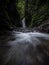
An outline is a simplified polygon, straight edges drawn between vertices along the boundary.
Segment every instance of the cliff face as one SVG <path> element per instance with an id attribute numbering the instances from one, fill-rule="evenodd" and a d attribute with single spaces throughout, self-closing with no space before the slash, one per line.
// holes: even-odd
<path id="1" fill-rule="evenodd" d="M 41 25 L 43 22 L 49 18 L 49 0 L 27 0 L 26 3 L 26 23 L 28 27 L 32 27 Z M 28 1 L 28 2 L 27 3 L 27 1 Z M 27 4 L 28 4 L 28 5 L 27 6 Z"/>
<path id="2" fill-rule="evenodd" d="M 20 22 L 20 18 L 18 12 L 16 8 L 16 0 L 0 0 L 0 29 L 8 29 L 13 26 L 19 27 L 18 26 L 20 27 L 21 26 Z"/>

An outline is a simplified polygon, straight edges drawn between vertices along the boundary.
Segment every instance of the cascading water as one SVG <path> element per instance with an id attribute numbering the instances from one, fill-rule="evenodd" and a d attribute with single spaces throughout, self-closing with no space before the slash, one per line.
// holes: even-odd
<path id="1" fill-rule="evenodd" d="M 49 58 L 49 55 L 47 51 L 46 50 L 47 56 L 45 56 L 45 54 L 43 56 L 43 50 L 42 52 L 41 50 L 37 48 L 37 46 L 42 44 L 42 48 L 44 44 L 45 47 L 45 43 L 46 44 L 48 45 L 48 49 L 49 47 L 49 34 L 47 34 L 36 32 L 26 32 L 28 33 L 23 32 L 25 33 L 21 32 L 13 31 L 12 35 L 8 41 L 5 42 L 7 43 L 1 46 L 0 44 L 1 48 L 0 46 L 0 59 L 2 59 L 1 62 L 4 62 L 0 64 L 1 65 L 8 65 L 6 64 L 11 65 L 36 65 L 36 63 L 39 65 L 38 63 L 40 62 L 36 62 L 37 60 L 41 62 L 40 63 L 42 63 L 42 65 L 44 64 L 42 62 L 47 63 L 47 61 L 45 62 L 45 60 L 48 56 Z M 44 53 L 45 51 L 45 49 L 44 48 L 42 50 L 44 49 Z M 49 64 L 45 64 L 48 65 L 49 65 Z M 43 58 L 44 58 L 44 59 L 43 60 Z"/>
<path id="2" fill-rule="evenodd" d="M 22 20 L 22 27 L 25 28 L 26 28 L 25 19 L 24 17 Z"/>
<path id="3" fill-rule="evenodd" d="M 11 36 L 8 35 L 8 36 L 6 36 L 7 39 L 5 39 L 5 40 L 3 39 L 3 41 L 0 40 L 0 59 L 1 59 L 0 65 L 44 65 L 43 62 L 46 63 L 46 65 L 49 65 L 49 64 L 47 64 L 49 61 L 48 60 L 49 60 L 49 49 L 48 48 L 49 48 L 49 34 L 39 33 L 39 32 L 36 32 L 36 30 L 34 32 L 31 32 L 31 31 L 29 32 L 28 29 L 26 29 L 26 25 L 25 25 L 25 18 L 23 18 L 23 20 L 22 20 L 22 27 L 24 28 L 22 30 L 24 30 L 24 32 L 22 31 L 22 32 L 19 32 L 19 31 L 14 31 L 11 33 Z M 41 49 L 40 48 L 38 49 L 38 46 L 41 46 L 42 45 L 42 47 L 41 47 L 42 49 Z M 46 58 L 48 57 L 48 60 L 45 62 Z M 45 47 L 45 44 L 47 46 L 46 48 L 44 48 Z M 45 55 L 44 53 L 46 53 Z M 40 61 L 40 64 L 39 64 Z M 44 49 L 44 51 L 43 50 Z M 43 58 L 45 58 L 43 59 Z M 39 61 L 37 62 L 37 61 Z M 43 48 L 42 47 L 43 47 Z M 48 47 L 48 48 L 47 47 Z M 45 50 L 46 49 L 46 50 Z M 48 62 L 47 62 L 48 61 Z M 3 63 L 2 63 L 3 62 Z"/>
<path id="4" fill-rule="evenodd" d="M 46 40 L 48 40 L 49 43 L 49 34 L 39 33 L 39 32 L 27 32 L 27 33 L 23 33 L 23 32 L 14 32 L 14 35 L 16 39 L 14 41 L 9 41 L 12 46 L 13 44 L 15 45 L 16 44 L 18 43 L 29 43 L 33 45 L 37 45 Z M 16 43 L 14 44 L 14 43 Z M 42 39 L 43 39 L 43 40 Z M 42 41 L 41 40 L 42 40 Z M 9 43 L 8 44 L 9 44 Z"/>

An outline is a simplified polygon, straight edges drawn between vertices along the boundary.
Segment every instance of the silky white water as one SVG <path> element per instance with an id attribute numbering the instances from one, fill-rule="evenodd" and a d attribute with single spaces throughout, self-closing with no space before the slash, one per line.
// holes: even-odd
<path id="1" fill-rule="evenodd" d="M 22 20 L 22 27 L 25 28 L 26 28 L 25 19 L 24 17 Z"/>
<path id="2" fill-rule="evenodd" d="M 23 65 L 29 65 L 30 62 L 30 65 L 32 64 L 33 65 L 32 62 L 34 63 L 34 58 L 36 60 L 37 57 L 38 61 L 42 62 L 43 60 L 44 62 L 43 57 L 45 56 L 43 56 L 42 57 L 40 52 L 42 51 L 39 52 L 40 49 L 37 48 L 38 45 L 42 44 L 43 45 L 44 44 L 45 46 L 45 43 L 48 44 L 49 47 L 49 34 L 47 34 L 36 32 L 26 32 L 28 33 L 23 32 L 25 33 L 21 32 L 13 31 L 11 38 L 13 39 L 14 37 L 14 40 L 11 40 L 11 39 L 6 42 L 7 43 L 3 45 L 3 43 L 0 49 L 1 52 L 0 53 L 1 57 L 0 55 L 1 59 L 3 59 L 4 63 L 2 64 L 5 65 L 8 63 L 11 63 L 11 65 L 14 65 L 15 62 L 15 65 L 21 65 L 19 64 Z M 42 55 L 43 55 L 43 51 L 42 53 Z M 20 63 L 23 62 L 22 64 Z M 42 48 L 42 50 L 43 50 L 43 49 Z M 46 52 L 47 52 L 47 51 L 46 50 Z M 2 54 L 2 52 L 3 52 L 3 53 Z M 48 54 L 48 56 L 49 56 L 49 55 Z M 13 60 L 13 61 L 12 62 L 12 60 Z M 25 60 L 25 61 L 24 62 L 24 60 Z M 17 63 L 16 64 L 16 62 L 17 62 Z M 25 63 L 26 64 L 24 64 L 24 63 Z"/>
<path id="3" fill-rule="evenodd" d="M 15 40 L 14 41 L 10 41 L 9 40 L 10 44 L 14 45 L 18 43 L 21 43 L 19 44 L 24 43 L 28 43 L 33 44 L 33 46 L 37 45 L 42 43 L 43 41 L 40 40 L 43 39 L 44 41 L 47 40 L 49 41 L 49 34 L 47 34 L 36 32 L 29 32 L 25 33 L 21 32 L 17 32 L 15 31 L 13 35 L 15 36 Z"/>

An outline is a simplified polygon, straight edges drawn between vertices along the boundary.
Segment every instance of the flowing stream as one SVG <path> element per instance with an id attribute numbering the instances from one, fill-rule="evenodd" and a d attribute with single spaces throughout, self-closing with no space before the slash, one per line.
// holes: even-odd
<path id="1" fill-rule="evenodd" d="M 13 31 L 13 34 L 15 38 L 15 40 L 13 41 L 9 40 L 11 41 L 8 41 L 8 45 L 10 43 L 12 46 L 13 44 L 16 45 L 17 43 L 21 43 L 19 44 L 24 43 L 29 43 L 33 45 L 34 46 L 35 46 L 42 43 L 43 42 L 47 41 L 47 39 L 49 43 L 49 34 L 42 33 L 34 31 L 33 32 L 29 31 L 31 32 L 24 32 L 26 31 L 23 32 Z M 23 18 L 22 23 L 22 28 L 26 30 L 28 29 L 26 29 L 25 18 Z"/>
<path id="2" fill-rule="evenodd" d="M 45 65 L 43 63 L 45 63 L 47 64 L 46 65 L 49 65 L 49 64 L 48 64 L 47 63 L 49 63 L 49 62 L 49 61 L 48 61 L 49 59 L 49 51 L 48 53 L 49 49 L 49 34 L 42 33 L 34 31 L 35 32 L 23 32 L 13 31 L 11 34 L 11 36 L 7 36 L 7 37 L 4 41 L 0 41 L 1 45 L 0 43 L 0 61 L 1 59 L 0 65 L 38 65 L 36 64 L 40 65 Z M 26 28 L 25 21 L 24 23 L 25 18 L 24 20 L 23 18 L 22 23 L 23 28 Z M 42 47 L 42 51 L 40 48 L 38 50 L 38 46 L 41 45 L 42 45 L 41 49 Z M 44 48 L 45 46 L 46 44 L 46 48 Z M 48 59 L 46 58 L 48 57 Z M 44 59 L 43 60 L 43 58 L 44 58 Z M 38 61 L 37 62 L 37 60 L 38 60 Z M 45 60 L 46 60 L 46 61 L 45 62 Z M 39 63 L 40 61 L 40 64 Z"/>
<path id="3" fill-rule="evenodd" d="M 39 33 L 39 32 L 27 32 L 27 33 L 23 33 L 23 32 L 14 32 L 14 34 L 13 34 L 15 36 L 15 40 L 14 41 L 9 41 L 10 42 L 10 44 L 14 44 L 14 43 L 17 44 L 17 43 L 29 43 L 34 45 L 37 45 L 43 42 L 42 42 L 47 40 L 49 42 L 49 34 Z M 42 39 L 43 39 L 43 40 Z M 42 40 L 42 41 L 41 40 Z"/>

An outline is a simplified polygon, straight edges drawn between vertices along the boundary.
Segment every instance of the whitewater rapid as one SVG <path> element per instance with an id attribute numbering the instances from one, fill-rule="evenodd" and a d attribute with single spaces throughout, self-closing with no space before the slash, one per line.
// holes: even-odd
<path id="1" fill-rule="evenodd" d="M 13 40 L 8 41 L 8 45 L 10 42 L 11 45 L 15 45 L 21 43 L 19 44 L 24 43 L 22 44 L 27 43 L 33 44 L 33 46 L 40 44 L 44 41 L 45 43 L 45 41 L 49 41 L 49 34 L 47 34 L 36 32 L 29 32 L 25 33 L 21 32 L 14 32 L 14 34 L 13 34 L 15 38 L 15 40 L 11 41 Z M 41 42 L 41 40 L 42 40 L 42 41 Z"/>

